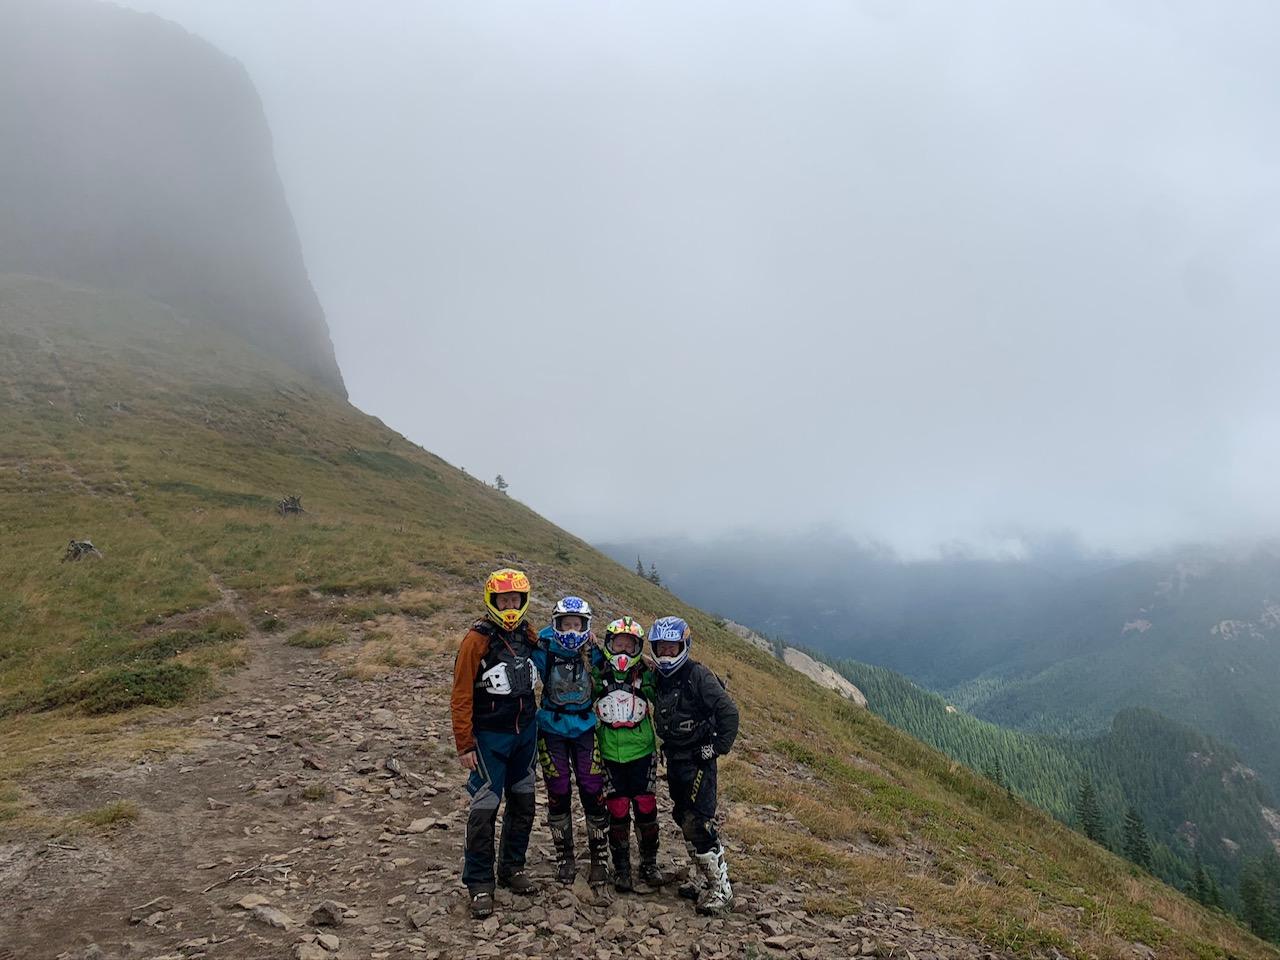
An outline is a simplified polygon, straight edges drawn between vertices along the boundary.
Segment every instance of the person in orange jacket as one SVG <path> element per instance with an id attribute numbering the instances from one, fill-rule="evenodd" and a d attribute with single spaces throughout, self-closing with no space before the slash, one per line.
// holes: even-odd
<path id="1" fill-rule="evenodd" d="M 490 917 L 494 908 L 495 830 L 498 808 L 505 795 L 501 843 L 497 860 L 497 883 L 519 894 L 533 894 L 536 889 L 525 868 L 526 853 L 535 813 L 537 707 L 534 696 L 536 635 L 525 619 L 529 607 L 530 583 L 524 572 L 504 568 L 490 575 L 483 590 L 487 617 L 476 622 L 464 637 L 456 657 L 451 702 L 452 723 L 460 764 L 469 773 L 467 786 L 471 801 L 466 831 L 463 880 L 469 891 L 473 918 Z"/>

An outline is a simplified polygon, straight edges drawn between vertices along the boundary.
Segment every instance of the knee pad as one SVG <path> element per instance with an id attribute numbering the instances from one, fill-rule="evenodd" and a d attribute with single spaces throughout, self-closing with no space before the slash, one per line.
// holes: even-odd
<path id="1" fill-rule="evenodd" d="M 525 817 L 532 819 L 536 805 L 535 795 L 531 792 L 520 791 L 508 793 L 506 797 L 505 812 L 507 816 Z"/>
<path id="2" fill-rule="evenodd" d="M 511 795 L 522 793 L 526 793 L 532 796 L 536 787 L 536 767 L 531 765 L 528 771 L 516 780 L 509 782 L 507 789 L 508 794 Z"/>
<path id="3" fill-rule="evenodd" d="M 558 815 L 569 814 L 571 807 L 571 795 L 568 793 L 554 793 L 548 792 L 547 801 L 548 810 L 550 815 Z"/>
<path id="4" fill-rule="evenodd" d="M 586 792 L 580 792 L 579 795 L 582 805 L 584 813 L 589 817 L 593 815 L 597 815 L 605 812 L 607 808 L 603 794 L 599 792 L 592 793 Z"/>
<path id="5" fill-rule="evenodd" d="M 625 796 L 615 796 L 607 799 L 606 806 L 611 817 L 615 819 L 625 819 L 629 816 L 631 800 Z"/>
<path id="6" fill-rule="evenodd" d="M 656 817 L 657 811 L 657 803 L 655 794 L 640 794 L 634 798 L 637 816 L 643 816 L 647 818 L 652 818 Z"/>

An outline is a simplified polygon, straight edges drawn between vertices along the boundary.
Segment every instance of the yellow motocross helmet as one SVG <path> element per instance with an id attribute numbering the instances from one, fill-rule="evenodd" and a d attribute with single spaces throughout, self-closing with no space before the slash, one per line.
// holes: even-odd
<path id="1" fill-rule="evenodd" d="M 505 630 L 514 630 L 525 618 L 529 607 L 531 588 L 529 579 L 524 572 L 509 568 L 494 571 L 485 582 L 484 599 L 489 618 L 497 625 Z M 516 592 L 521 595 L 521 605 L 515 609 L 499 610 L 496 605 L 496 594 Z"/>

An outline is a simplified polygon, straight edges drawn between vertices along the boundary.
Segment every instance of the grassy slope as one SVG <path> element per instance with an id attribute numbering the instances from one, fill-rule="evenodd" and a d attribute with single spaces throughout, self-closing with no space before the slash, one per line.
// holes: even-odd
<path id="1" fill-rule="evenodd" d="M 96 294 L 23 278 L 0 278 L 0 538 L 0 694 L 8 714 L 0 724 L 1 808 L 31 764 L 116 729 L 73 705 L 33 712 L 119 680 L 120 670 L 138 670 L 146 685 L 148 664 L 186 668 L 201 681 L 236 661 L 234 641 L 166 643 L 177 624 L 204 638 L 228 627 L 214 613 L 220 585 L 250 599 L 265 620 L 363 619 L 387 611 L 411 618 L 424 634 L 463 622 L 483 572 L 508 559 L 526 565 L 546 595 L 572 587 L 596 601 L 606 615 L 682 613 L 696 630 L 698 654 L 730 679 L 744 714 L 743 747 L 723 765 L 724 792 L 733 802 L 728 826 L 752 851 L 734 867 L 747 878 L 808 884 L 810 910 L 844 913 L 868 896 L 909 902 L 923 918 L 979 933 L 996 945 L 1032 955 L 1052 944 L 1071 954 L 1128 957 L 1130 940 L 1141 940 L 1169 956 L 1278 956 L 1230 922 L 1212 915 L 865 711 L 849 706 L 510 499 L 445 464 L 368 417 L 231 339 L 186 327 L 166 308 L 123 296 Z M 104 562 L 58 564 L 61 548 L 71 536 L 89 536 L 107 553 Z M 287 523 L 273 516 L 270 503 L 284 493 L 301 493 L 310 514 Z M 765 804 L 787 811 L 794 821 L 767 815 Z"/>

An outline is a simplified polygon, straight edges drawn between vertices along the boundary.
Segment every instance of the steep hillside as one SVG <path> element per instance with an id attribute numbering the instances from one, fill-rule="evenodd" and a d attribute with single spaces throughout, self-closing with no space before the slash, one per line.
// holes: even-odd
<path id="1" fill-rule="evenodd" d="M 1280 840 L 1280 831 L 1270 821 L 1276 803 L 1270 792 L 1228 747 L 1154 712 L 1133 708 L 1118 713 L 1106 733 L 1085 739 L 1037 735 L 1009 729 L 975 718 L 892 671 L 847 660 L 839 662 L 840 671 L 865 691 L 871 709 L 895 725 L 999 782 L 1067 823 L 1077 823 L 1077 801 L 1083 779 L 1091 780 L 1098 791 L 1105 832 L 1112 850 L 1123 850 L 1123 821 L 1130 806 L 1140 813 L 1153 842 L 1155 872 L 1183 889 L 1193 883 L 1196 863 L 1202 861 L 1231 898 L 1246 861 L 1267 855 Z"/>
<path id="2" fill-rule="evenodd" d="M 241 65 L 171 22 L 94 0 L 5 0 L 0 5 L 0 126 L 5 135 L 0 155 L 0 272 L 19 272 L 148 294 L 205 323 L 225 327 L 345 396 L 323 313 L 303 263 L 298 237 L 275 166 L 271 136 L 256 91 Z"/>
<path id="3" fill-rule="evenodd" d="M 0 538 L 0 714 L 0 818 L 6 837 L 0 863 L 0 954 L 36 943 L 69 951 L 77 935 L 128 941 L 143 955 L 282 956 L 299 932 L 269 927 L 264 905 L 233 906 L 251 892 L 293 912 L 318 899 L 341 899 L 359 917 L 339 930 L 348 955 L 565 954 L 586 948 L 582 926 L 630 917 L 595 955 L 671 956 L 698 944 L 704 956 L 758 955 L 773 947 L 810 956 L 920 956 L 1277 957 L 1274 950 L 857 706 L 826 691 L 665 592 L 233 337 L 140 298 L 12 277 L 0 279 Z M 576 892 L 556 894 L 519 923 L 507 912 L 477 931 L 455 913 L 459 794 L 443 708 L 450 658 L 486 570 L 509 560 L 530 569 L 542 614 L 559 591 L 581 591 L 607 615 L 683 613 L 695 627 L 698 653 L 726 678 L 744 713 L 742 746 L 722 766 L 726 824 L 744 912 L 721 922 L 697 921 L 670 896 L 603 906 Z M 103 559 L 59 563 L 69 537 L 91 537 Z M 283 519 L 272 508 L 280 495 L 299 494 L 308 513 Z M 142 901 L 167 891 L 169 904 Z"/>

